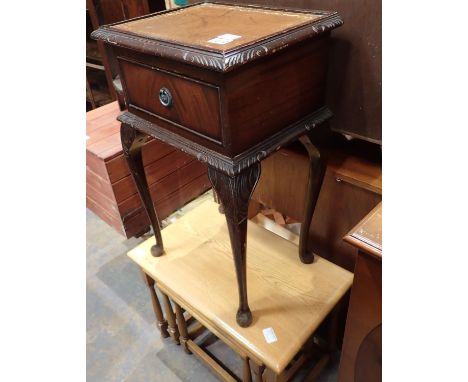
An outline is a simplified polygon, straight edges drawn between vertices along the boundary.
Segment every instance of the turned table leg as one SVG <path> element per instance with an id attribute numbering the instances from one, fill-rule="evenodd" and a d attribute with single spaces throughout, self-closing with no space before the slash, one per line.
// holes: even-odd
<path id="1" fill-rule="evenodd" d="M 141 150 L 143 145 L 145 144 L 149 137 L 145 134 L 138 131 L 132 127 L 124 123 L 122 123 L 120 132 L 123 150 L 123 152 L 136 185 L 142 201 L 151 223 L 156 239 L 156 244 L 150 248 L 152 255 L 156 257 L 161 256 L 164 252 L 163 243 L 161 235 L 159 220 L 152 201 L 144 170 Z"/>
<path id="2" fill-rule="evenodd" d="M 178 328 L 180 335 L 180 339 L 181 343 L 183 346 L 186 353 L 191 354 L 191 352 L 188 347 L 187 342 L 189 339 L 188 331 L 187 328 L 186 321 L 181 308 L 174 300 L 173 303 L 175 308 L 176 318 Z"/>
<path id="3" fill-rule="evenodd" d="M 252 382 L 251 370 L 250 368 L 249 359 L 248 357 L 244 357 L 242 358 L 243 362 L 243 375 L 242 382 Z"/>
<path id="4" fill-rule="evenodd" d="M 168 297 L 165 293 L 161 292 L 163 300 L 163 303 L 168 323 L 169 329 L 168 327 L 168 331 L 170 335 L 176 343 L 176 344 L 180 344 L 180 340 L 179 338 L 180 336 L 177 325 L 176 320 L 172 306 L 170 301 Z"/>
<path id="5" fill-rule="evenodd" d="M 168 328 L 168 324 L 163 314 L 155 289 L 155 282 L 152 278 L 142 271 L 145 282 L 149 289 L 151 297 L 154 312 L 158 323 L 158 327 L 161 333 L 161 338 L 167 338 L 169 335 L 167 328 Z"/>
<path id="6" fill-rule="evenodd" d="M 316 146 L 312 144 L 309 135 L 305 134 L 299 138 L 300 142 L 303 144 L 307 151 L 309 156 L 309 171 L 303 219 L 301 226 L 299 245 L 299 255 L 302 262 L 306 264 L 312 263 L 314 259 L 314 255 L 308 246 L 309 231 L 312 218 L 323 181 L 326 169 L 325 162 L 320 152 Z"/>
<path id="7" fill-rule="evenodd" d="M 251 196 L 260 176 L 261 168 L 259 163 L 254 163 L 249 167 L 234 175 L 230 176 L 214 167 L 208 166 L 208 177 L 223 206 L 229 232 L 235 267 L 238 285 L 239 299 L 239 306 L 236 317 L 237 323 L 242 327 L 248 327 L 252 321 L 252 315 L 248 305 L 246 271 L 246 255 L 247 223 L 248 207 Z"/>

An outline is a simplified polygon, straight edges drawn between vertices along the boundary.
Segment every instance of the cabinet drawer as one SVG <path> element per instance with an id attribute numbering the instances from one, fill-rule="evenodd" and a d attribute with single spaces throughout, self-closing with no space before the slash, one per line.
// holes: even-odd
<path id="1" fill-rule="evenodd" d="M 222 141 L 220 113 L 219 88 L 214 85 L 203 82 L 155 68 L 120 59 L 120 68 L 127 94 L 129 105 L 148 113 L 172 125 L 177 129 L 182 129 L 220 144 Z"/>

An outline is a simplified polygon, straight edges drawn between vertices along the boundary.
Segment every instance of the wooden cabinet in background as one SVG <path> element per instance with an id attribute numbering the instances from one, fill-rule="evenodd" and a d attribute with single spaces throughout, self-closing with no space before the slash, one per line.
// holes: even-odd
<path id="1" fill-rule="evenodd" d="M 126 161 L 123 155 L 120 137 L 120 123 L 116 119 L 121 112 L 116 101 L 87 113 L 86 189 L 87 193 L 87 207 L 102 219 L 127 238 L 141 234 L 149 229 L 150 224 Z M 152 140 L 143 147 L 143 160 L 153 202 L 161 217 L 164 218 L 210 188 L 206 172 L 206 165 L 197 161 L 192 157 L 169 146 L 159 141 Z"/>
<path id="2" fill-rule="evenodd" d="M 354 275 L 354 282 L 352 287 L 340 364 L 339 373 L 339 382 L 378 382 L 382 380 L 382 227 L 381 223 L 382 203 L 375 208 L 343 239 L 357 249 L 358 253 Z"/>
<path id="3" fill-rule="evenodd" d="M 311 224 L 309 235 L 309 243 L 313 251 L 319 255 L 350 271 L 354 270 L 356 258 L 356 250 L 342 241 L 343 236 L 354 226 L 373 208 L 382 200 L 382 173 L 378 150 L 370 155 L 362 155 L 363 152 L 375 149 L 375 145 L 364 142 L 360 143 L 356 141 L 341 146 L 328 149 L 328 165 Z M 302 221 L 307 187 L 308 159 L 306 152 L 302 147 L 291 146 L 280 150 L 262 162 L 262 174 L 254 193 L 252 199 L 259 203 L 272 208 L 298 221 Z"/>

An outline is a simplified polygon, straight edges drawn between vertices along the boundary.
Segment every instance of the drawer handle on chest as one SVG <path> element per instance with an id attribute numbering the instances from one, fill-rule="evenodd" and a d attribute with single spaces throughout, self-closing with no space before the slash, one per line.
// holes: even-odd
<path id="1" fill-rule="evenodd" d="M 172 96 L 170 92 L 167 88 L 164 87 L 159 90 L 159 99 L 162 105 L 166 107 L 170 107 L 172 104 Z"/>

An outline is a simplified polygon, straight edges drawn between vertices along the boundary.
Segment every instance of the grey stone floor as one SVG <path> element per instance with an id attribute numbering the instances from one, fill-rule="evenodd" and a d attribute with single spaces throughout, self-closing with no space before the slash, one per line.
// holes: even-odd
<path id="1" fill-rule="evenodd" d="M 139 244 L 143 239 L 125 239 L 87 209 L 87 331 L 86 335 L 87 347 L 87 381 L 92 382 L 129 381 L 127 382 L 218 381 L 217 377 L 193 355 L 188 355 L 169 338 L 161 339 L 155 324 L 149 295 L 138 268 L 126 255 L 127 251 Z M 209 350 L 225 362 L 236 374 L 241 376 L 239 359 L 229 348 L 217 341 Z M 337 365 L 332 365 L 319 376 L 319 382 L 337 381 Z"/>

